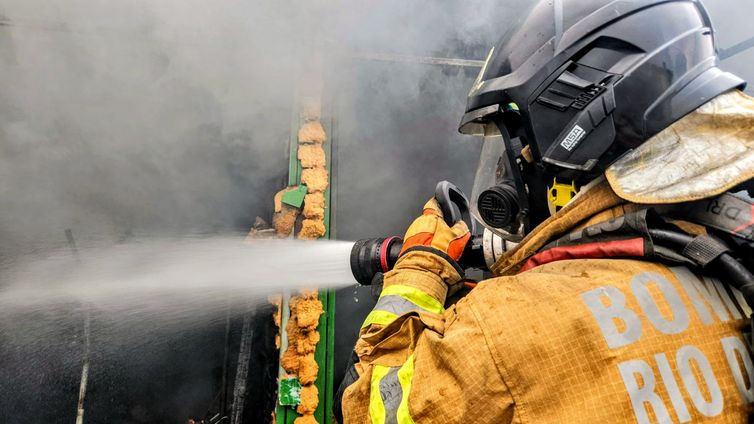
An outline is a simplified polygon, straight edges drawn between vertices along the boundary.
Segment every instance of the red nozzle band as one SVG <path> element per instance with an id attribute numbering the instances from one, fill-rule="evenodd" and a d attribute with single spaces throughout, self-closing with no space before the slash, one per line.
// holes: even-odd
<path id="1" fill-rule="evenodd" d="M 394 240 L 400 238 L 396 236 L 391 236 L 393 237 L 386 238 L 381 245 L 380 250 L 380 263 L 383 274 L 389 271 L 388 266 L 388 260 L 387 256 L 388 252 L 390 246 Z"/>

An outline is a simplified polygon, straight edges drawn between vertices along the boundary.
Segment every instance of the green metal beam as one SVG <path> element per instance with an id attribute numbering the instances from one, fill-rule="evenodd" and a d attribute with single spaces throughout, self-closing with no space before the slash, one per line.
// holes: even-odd
<path id="1" fill-rule="evenodd" d="M 302 118 L 301 117 L 299 100 L 297 94 L 294 94 L 293 105 L 293 110 L 290 127 L 289 144 L 289 172 L 288 185 L 293 186 L 298 185 L 300 181 L 302 167 L 297 157 L 298 145 L 298 131 L 301 125 Z"/>
<path id="2" fill-rule="evenodd" d="M 320 334 L 320 341 L 314 354 L 319 367 L 319 371 L 316 383 L 319 391 L 319 404 L 315 414 L 317 421 L 322 424 L 332 424 L 333 367 L 335 314 L 334 301 L 334 292 L 330 290 L 324 290 L 319 293 L 319 298 L 324 308 L 324 312 L 320 319 L 317 330 Z M 335 237 L 333 227 L 331 195 L 332 191 L 332 138 L 328 137 L 323 146 L 326 158 L 326 165 L 329 175 L 328 187 L 325 192 L 325 206 L 324 223 L 326 231 L 323 238 L 330 239 Z M 326 135 L 331 133 L 331 120 L 325 120 L 324 108 L 321 108 L 320 122 L 325 130 Z"/>
<path id="3" fill-rule="evenodd" d="M 337 175 L 337 140 L 332 98 L 322 98 L 322 122 L 328 135 L 326 154 L 327 158 L 327 166 L 329 173 L 329 183 L 326 196 L 327 206 L 326 220 L 327 237 L 332 240 L 336 239 L 337 235 L 336 218 L 335 214 L 337 203 L 337 179 L 333 176 Z M 336 311 L 335 304 L 335 290 L 328 290 L 325 308 L 328 317 L 326 333 L 327 337 L 326 375 L 326 390 L 324 394 L 324 424 L 333 424 L 333 397 L 337 388 L 334 385 L 334 368 Z"/>
<path id="4" fill-rule="evenodd" d="M 292 110 L 289 136 L 288 153 L 289 163 L 288 186 L 298 185 L 300 181 L 301 171 L 301 166 L 297 157 L 298 145 L 298 131 L 301 119 L 300 114 L 300 110 L 297 92 L 294 92 L 292 103 Z M 287 346 L 287 336 L 285 332 L 285 327 L 287 323 L 288 310 L 289 306 L 288 299 L 291 293 L 283 293 L 283 301 L 281 307 L 281 325 L 280 329 L 281 345 L 280 355 L 282 355 Z M 280 405 L 276 400 L 276 420 L 277 424 L 292 424 L 298 415 L 293 407 Z M 279 376 L 283 376 L 284 370 L 279 366 Z"/>
<path id="5" fill-rule="evenodd" d="M 324 310 L 317 327 L 320 334 L 320 339 L 315 352 L 315 359 L 319 367 L 319 372 L 315 383 L 319 392 L 319 404 L 314 416 L 320 424 L 332 424 L 332 406 L 334 389 L 333 384 L 334 368 L 335 308 L 335 293 L 331 290 L 322 290 L 319 294 L 319 299 L 322 303 Z M 294 111 L 292 115 L 289 142 L 289 186 L 300 185 L 302 167 L 297 157 L 298 145 L 298 130 L 304 122 L 300 109 L 300 103 L 298 97 L 294 96 Z M 332 140 L 329 136 L 323 146 L 326 157 L 326 165 L 329 175 L 329 182 L 328 187 L 324 194 L 325 202 L 325 212 L 324 219 L 325 231 L 324 239 L 330 239 L 335 237 L 334 221 L 332 215 L 331 189 L 333 180 L 331 171 L 332 155 Z M 276 411 L 277 424 L 292 424 L 298 415 L 294 407 L 282 406 L 278 404 Z M 328 116 L 326 121 L 323 115 L 321 121 L 327 135 L 331 129 L 332 118 Z M 286 336 L 281 325 L 281 339 Z M 283 306 L 288 306 L 286 301 Z"/>

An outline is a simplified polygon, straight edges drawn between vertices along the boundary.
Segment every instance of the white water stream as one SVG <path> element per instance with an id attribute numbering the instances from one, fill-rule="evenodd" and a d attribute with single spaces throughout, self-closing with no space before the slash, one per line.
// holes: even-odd
<path id="1" fill-rule="evenodd" d="M 158 240 L 128 243 L 105 248 L 82 249 L 77 257 L 67 250 L 52 253 L 43 258 L 27 259 L 3 273 L 0 285 L 0 317 L 15 312 L 42 312 L 65 305 L 79 304 L 107 313 L 122 314 L 136 318 L 150 316 L 164 320 L 189 315 L 212 314 L 233 305 L 250 305 L 266 302 L 268 295 L 303 288 L 335 288 L 355 284 L 349 265 L 349 255 L 353 242 L 327 241 L 310 242 L 287 240 L 257 240 L 242 242 L 237 237 L 177 240 Z"/>

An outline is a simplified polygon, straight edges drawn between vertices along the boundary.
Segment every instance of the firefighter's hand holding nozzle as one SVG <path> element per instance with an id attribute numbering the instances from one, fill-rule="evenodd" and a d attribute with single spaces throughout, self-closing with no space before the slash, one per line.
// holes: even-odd
<path id="1" fill-rule="evenodd" d="M 470 215 L 467 198 L 454 184 L 442 180 L 436 187 L 435 196 L 426 203 L 422 215 L 413 222 L 407 231 L 405 241 L 399 237 L 376 238 L 357 240 L 352 248 L 350 258 L 351 269 L 356 281 L 363 285 L 380 285 L 382 275 L 395 268 L 401 258 L 402 268 L 410 267 L 402 256 L 415 257 L 425 255 L 448 265 L 457 274 L 463 274 L 463 270 L 471 268 L 486 269 L 497 260 L 497 254 L 501 253 L 502 240 L 485 231 L 484 235 L 474 233 L 474 222 Z M 460 277 L 454 277 L 445 282 L 453 286 L 460 281 Z M 447 272 L 441 278 L 451 278 Z M 423 255 L 414 255 L 418 251 Z"/>
<path id="2" fill-rule="evenodd" d="M 451 227 L 446 223 L 437 200 L 433 196 L 424 206 L 422 215 L 413 221 L 406 232 L 401 252 L 401 256 L 413 248 L 432 252 L 444 256 L 449 256 L 455 263 L 459 260 L 471 236 L 468 226 L 464 221 L 459 220 Z"/>
<path id="3" fill-rule="evenodd" d="M 351 251 L 351 269 L 356 280 L 363 285 L 377 284 L 384 280 L 384 288 L 394 286 L 392 290 L 400 291 L 404 289 L 410 291 L 417 289 L 433 298 L 442 305 L 450 287 L 452 293 L 458 287 L 464 272 L 458 262 L 462 255 L 465 257 L 476 256 L 468 254 L 467 243 L 470 247 L 471 233 L 466 223 L 461 219 L 450 226 L 443 217 L 442 207 L 436 199 L 432 198 L 425 205 L 421 216 L 415 219 L 406 232 L 405 239 L 397 237 L 358 240 Z M 450 214 L 456 216 L 455 211 Z"/>
<path id="4" fill-rule="evenodd" d="M 351 270 L 355 279 L 362 285 L 378 284 L 381 280 L 382 275 L 395 267 L 399 259 L 415 251 L 422 251 L 426 255 L 434 255 L 462 274 L 464 270 L 472 268 L 489 269 L 505 251 L 503 239 L 487 230 L 482 234 L 475 234 L 474 221 L 469 210 L 469 201 L 459 188 L 447 181 L 440 181 L 435 189 L 435 196 L 428 201 L 421 216 L 413 222 L 406 233 L 406 241 L 398 237 L 363 239 L 354 243 L 350 256 Z M 450 284 L 454 284 L 460 279 L 456 279 Z"/>
<path id="5" fill-rule="evenodd" d="M 448 287 L 452 293 L 458 288 L 464 272 L 458 263 L 471 236 L 467 223 L 461 220 L 450 226 L 445 222 L 439 204 L 435 198 L 431 198 L 425 205 L 421 216 L 415 219 L 406 232 L 398 260 L 392 270 L 385 274 L 384 287 L 397 284 L 404 284 L 409 281 L 414 285 L 419 284 L 423 290 L 442 302 L 448 293 Z"/>

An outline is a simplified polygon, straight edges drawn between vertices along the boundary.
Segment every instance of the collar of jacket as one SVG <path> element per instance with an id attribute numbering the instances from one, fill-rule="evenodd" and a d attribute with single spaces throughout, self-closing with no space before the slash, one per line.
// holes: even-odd
<path id="1" fill-rule="evenodd" d="M 572 202 L 538 226 L 530 233 L 512 250 L 498 260 L 490 270 L 497 276 L 516 274 L 528 258 L 535 254 L 548 243 L 553 240 L 581 227 L 598 223 L 622 215 L 626 212 L 638 207 L 621 199 L 604 179 L 595 185 L 582 191 Z"/>

